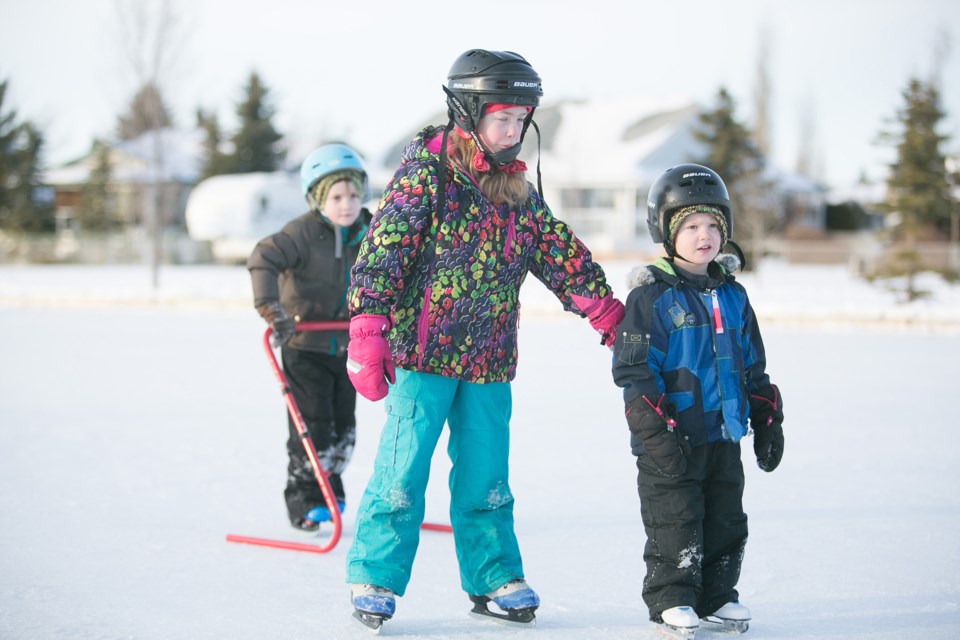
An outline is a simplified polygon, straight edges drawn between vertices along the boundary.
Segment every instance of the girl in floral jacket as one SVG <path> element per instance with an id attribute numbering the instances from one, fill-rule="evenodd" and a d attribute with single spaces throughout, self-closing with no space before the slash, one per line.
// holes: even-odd
<path id="1" fill-rule="evenodd" d="M 551 289 L 566 309 L 586 317 L 610 347 L 624 307 L 611 293 L 602 270 L 566 224 L 553 217 L 538 191 L 526 180 L 524 163 L 516 158 L 542 92 L 538 75 L 521 55 L 473 49 L 460 56 L 451 69 L 446 88 L 451 121 L 446 128 L 426 127 L 408 146 L 374 217 L 353 270 L 349 301 L 351 318 L 348 372 L 359 393 L 374 401 L 384 398 L 387 416 L 373 475 L 360 504 L 354 540 L 347 559 L 347 580 L 351 585 L 357 619 L 375 629 L 395 612 L 394 595 L 404 595 L 417 547 L 430 461 L 445 423 L 449 424 L 451 517 L 463 588 L 474 602 L 474 612 L 531 624 L 540 598 L 526 583 L 513 524 L 513 499 L 508 482 L 510 383 L 516 372 L 520 288 L 529 272 Z M 486 603 L 492 600 L 504 613 L 489 612 Z"/>

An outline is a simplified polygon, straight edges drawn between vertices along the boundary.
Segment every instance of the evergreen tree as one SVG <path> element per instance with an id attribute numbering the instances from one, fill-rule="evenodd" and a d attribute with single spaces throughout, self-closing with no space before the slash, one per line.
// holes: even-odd
<path id="1" fill-rule="evenodd" d="M 925 292 L 916 289 L 915 276 L 923 264 L 917 249 L 917 241 L 924 228 L 948 230 L 952 203 L 945 155 L 941 147 L 950 137 L 938 133 L 937 128 L 946 113 L 940 108 L 940 95 L 936 85 L 912 77 L 903 92 L 904 106 L 898 111 L 896 121 L 903 127 L 900 133 L 882 132 L 880 140 L 895 143 L 898 157 L 890 166 L 891 171 L 887 179 L 887 198 L 883 205 L 884 210 L 898 213 L 899 221 L 894 230 L 897 237 L 903 241 L 903 248 L 895 254 L 893 263 L 888 272 L 880 275 L 905 275 L 907 279 L 905 290 L 908 301 L 924 296 Z"/>
<path id="2" fill-rule="evenodd" d="M 713 109 L 699 114 L 701 129 L 694 131 L 694 138 L 706 144 L 708 151 L 703 163 L 719 173 L 729 188 L 731 184 L 735 184 L 757 172 L 760 165 L 760 155 L 754 144 L 750 130 L 743 124 L 736 120 L 735 112 L 736 108 L 735 101 L 725 88 L 721 87 L 718 91 Z"/>
<path id="3" fill-rule="evenodd" d="M 110 147 L 100 140 L 96 140 L 93 145 L 92 154 L 94 161 L 94 165 L 90 172 L 87 183 L 82 186 L 77 216 L 82 230 L 87 231 L 111 231 L 116 224 L 113 199 L 110 190 L 112 173 L 110 161 Z"/>
<path id="4" fill-rule="evenodd" d="M 776 212 L 772 202 L 771 187 L 762 179 L 763 157 L 756 147 L 750 129 L 736 119 L 734 99 L 722 86 L 718 91 L 713 109 L 699 114 L 700 128 L 693 131 L 693 137 L 707 146 L 706 156 L 698 162 L 713 169 L 721 176 L 729 191 L 735 222 L 735 237 L 744 250 L 748 265 L 755 264 L 765 251 L 763 247 L 767 234 L 776 226 Z"/>
<path id="5" fill-rule="evenodd" d="M 133 140 L 148 131 L 172 127 L 173 123 L 169 110 L 165 104 L 161 92 L 154 82 L 148 82 L 140 88 L 131 101 L 127 114 L 119 116 L 117 126 L 117 135 L 120 140 Z"/>
<path id="6" fill-rule="evenodd" d="M 204 132 L 203 153 L 201 172 L 201 179 L 230 172 L 230 158 L 222 152 L 223 135 L 219 125 L 219 121 L 215 113 L 206 113 L 201 109 L 197 109 L 197 126 Z"/>
<path id="7" fill-rule="evenodd" d="M 54 209 L 51 201 L 40 196 L 48 191 L 41 186 L 41 157 L 44 140 L 40 131 L 30 122 L 18 122 L 15 110 L 6 110 L 4 105 L 9 83 L 4 79 L 0 84 L 0 230 L 20 232 L 46 232 L 54 230 Z"/>
<path id="8" fill-rule="evenodd" d="M 246 95 L 244 101 L 238 105 L 237 112 L 240 122 L 239 130 L 232 137 L 234 151 L 230 159 L 230 172 L 241 173 L 278 170 L 285 154 L 279 143 L 283 137 L 274 127 L 271 121 L 275 111 L 268 101 L 269 89 L 264 85 L 258 75 L 254 72 L 250 75 L 245 91 Z"/>

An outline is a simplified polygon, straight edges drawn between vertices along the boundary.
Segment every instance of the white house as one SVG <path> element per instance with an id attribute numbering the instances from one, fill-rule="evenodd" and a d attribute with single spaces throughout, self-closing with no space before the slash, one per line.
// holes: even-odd
<path id="1" fill-rule="evenodd" d="M 696 105 L 684 99 L 623 98 L 619 99 L 567 102 L 537 110 L 536 119 L 541 125 L 541 167 L 545 198 L 557 216 L 566 221 L 594 252 L 653 251 L 653 246 L 646 228 L 646 197 L 651 183 L 668 167 L 702 156 L 705 150 L 690 134 L 698 112 Z M 532 170 L 536 160 L 535 131 L 527 134 L 523 158 Z"/>
<path id="2" fill-rule="evenodd" d="M 156 185 L 158 223 L 161 228 L 182 226 L 187 197 L 198 179 L 202 144 L 202 136 L 200 130 L 190 131 L 164 129 L 157 132 L 148 132 L 134 139 L 113 144 L 109 152 L 111 192 L 118 220 L 127 225 L 144 226 L 150 224 L 149 215 L 148 190 Z M 44 183 L 54 188 L 58 222 L 64 227 L 70 228 L 80 200 L 80 194 L 97 162 L 96 155 L 92 153 L 73 162 L 45 172 Z"/>
<path id="3" fill-rule="evenodd" d="M 280 230 L 285 223 L 307 211 L 308 207 L 300 190 L 299 174 L 286 172 L 219 175 L 203 180 L 192 191 L 187 202 L 185 216 L 188 233 L 192 239 L 209 242 L 214 257 L 221 261 L 238 262 L 247 258 L 258 240 Z"/>

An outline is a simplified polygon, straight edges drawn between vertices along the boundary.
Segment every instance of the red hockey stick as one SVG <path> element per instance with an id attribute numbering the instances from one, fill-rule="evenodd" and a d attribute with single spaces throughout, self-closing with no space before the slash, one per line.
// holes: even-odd
<path id="1" fill-rule="evenodd" d="M 302 442 L 333 522 L 333 532 L 325 545 L 318 545 L 227 534 L 226 541 L 316 553 L 325 553 L 331 551 L 339 541 L 342 530 L 341 514 L 328 479 L 328 474 L 319 463 L 315 449 L 298 407 L 288 385 L 286 377 L 278 361 L 270 340 L 272 329 L 268 327 L 263 335 L 263 345 L 273 372 L 279 383 L 289 413 Z M 344 321 L 337 322 L 306 322 L 297 324 L 296 329 L 300 331 L 347 330 L 350 322 Z M 450 525 L 423 523 L 420 528 L 427 530 L 452 532 Z"/>

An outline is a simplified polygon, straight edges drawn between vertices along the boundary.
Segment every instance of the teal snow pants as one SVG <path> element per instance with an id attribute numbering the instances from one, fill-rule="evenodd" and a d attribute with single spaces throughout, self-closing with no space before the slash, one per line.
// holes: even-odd
<path id="1" fill-rule="evenodd" d="M 449 479 L 451 519 L 463 590 L 472 595 L 486 594 L 515 578 L 523 578 L 522 562 L 514 530 L 513 499 L 508 483 L 509 425 L 512 405 L 510 383 L 470 383 L 436 375 L 396 369 L 396 380 L 384 401 L 387 414 L 371 478 L 359 505 L 354 538 L 347 556 L 346 582 L 384 586 L 402 597 L 409 582 L 425 510 L 425 495 L 432 457 L 445 422 L 449 424 L 448 453 L 452 463 Z"/>

